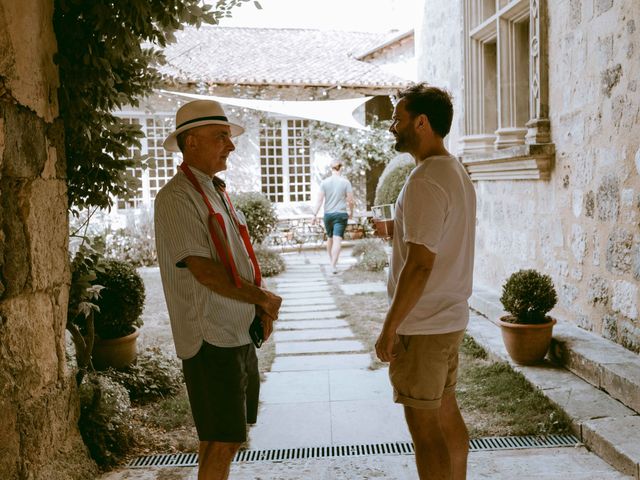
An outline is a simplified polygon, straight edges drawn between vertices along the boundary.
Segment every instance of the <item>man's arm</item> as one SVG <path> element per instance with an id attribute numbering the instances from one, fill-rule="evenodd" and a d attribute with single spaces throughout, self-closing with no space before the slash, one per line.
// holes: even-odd
<path id="1" fill-rule="evenodd" d="M 237 288 L 235 284 L 230 278 L 224 266 L 220 263 L 208 258 L 196 256 L 189 256 L 185 260 L 188 269 L 193 274 L 197 281 L 211 290 L 225 297 L 256 305 L 268 316 L 273 320 L 277 319 L 278 312 L 282 301 L 281 297 L 265 289 L 256 286 L 251 283 L 241 279 L 242 284 L 242 288 Z"/>
<path id="2" fill-rule="evenodd" d="M 323 190 L 320 190 L 318 198 L 316 205 L 314 209 L 314 216 L 312 222 L 314 225 L 316 222 L 318 213 L 324 201 L 325 195 Z"/>
<path id="3" fill-rule="evenodd" d="M 353 218 L 354 205 L 355 205 L 353 193 L 351 192 L 347 192 L 347 204 L 348 208 L 349 218 Z"/>
<path id="4" fill-rule="evenodd" d="M 396 330 L 418 302 L 426 286 L 435 261 L 436 255 L 426 247 L 420 244 L 408 243 L 408 254 L 404 265 L 400 273 L 394 295 L 381 332 L 375 346 L 377 355 L 381 361 L 388 362 L 394 358 L 393 347 L 396 336 Z"/>

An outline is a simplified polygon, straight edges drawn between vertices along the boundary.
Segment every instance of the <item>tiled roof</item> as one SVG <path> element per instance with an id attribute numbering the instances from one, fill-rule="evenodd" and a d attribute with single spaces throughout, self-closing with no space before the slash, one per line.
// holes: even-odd
<path id="1" fill-rule="evenodd" d="M 159 68 L 161 73 L 173 81 L 181 83 L 320 86 L 367 87 L 397 88 L 407 84 L 407 80 L 386 72 L 379 67 L 356 59 L 357 53 L 369 50 L 394 37 L 397 33 L 372 33 L 299 29 L 239 28 L 212 26 L 203 26 L 199 30 L 191 28 L 176 33 L 177 42 L 167 47 L 165 51 L 167 63 Z"/>

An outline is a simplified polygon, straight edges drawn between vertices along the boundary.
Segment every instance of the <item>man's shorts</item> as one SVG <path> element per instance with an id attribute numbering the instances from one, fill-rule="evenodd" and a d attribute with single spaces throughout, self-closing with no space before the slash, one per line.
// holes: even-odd
<path id="1" fill-rule="evenodd" d="M 344 234 L 349 218 L 347 213 L 339 212 L 335 212 L 331 213 L 325 213 L 323 218 L 327 237 L 330 238 L 334 236 L 339 236 L 344 238 Z"/>
<path id="2" fill-rule="evenodd" d="M 193 417 L 200 441 L 241 442 L 246 441 L 246 425 L 256 423 L 260 383 L 257 357 L 253 344 L 229 348 L 217 347 L 204 341 L 199 351 L 193 358 L 183 360 L 183 370 Z"/>
<path id="3" fill-rule="evenodd" d="M 410 407 L 421 409 L 431 409 L 440 407 L 443 394 L 455 389 L 457 377 L 458 353 L 464 334 L 464 330 L 445 334 L 425 335 L 398 335 L 399 340 L 394 349 L 397 357 L 390 363 L 389 374 L 394 391 L 394 401 Z"/>

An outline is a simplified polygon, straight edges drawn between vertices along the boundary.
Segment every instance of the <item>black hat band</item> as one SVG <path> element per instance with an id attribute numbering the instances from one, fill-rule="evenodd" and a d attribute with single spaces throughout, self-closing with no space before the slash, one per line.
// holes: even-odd
<path id="1" fill-rule="evenodd" d="M 181 128 L 189 124 L 202 121 L 210 120 L 223 121 L 229 123 L 227 117 L 225 116 L 208 116 L 204 117 L 201 117 L 186 121 L 179 125 L 176 129 L 176 130 Z"/>

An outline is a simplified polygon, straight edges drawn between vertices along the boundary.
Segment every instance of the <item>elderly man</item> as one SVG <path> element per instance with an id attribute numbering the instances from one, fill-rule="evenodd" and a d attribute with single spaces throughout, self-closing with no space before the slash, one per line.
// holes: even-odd
<path id="1" fill-rule="evenodd" d="M 260 273 L 241 212 L 236 211 L 225 191 L 225 183 L 214 175 L 226 169 L 228 156 L 235 148 L 231 138 L 244 132 L 243 128 L 230 122 L 217 102 L 201 100 L 185 104 L 176 113 L 176 130 L 168 136 L 164 143 L 165 150 L 182 152 L 183 162 L 175 176 L 160 190 L 155 201 L 156 244 L 164 292 L 168 308 L 177 356 L 181 358 L 192 412 L 200 441 L 198 480 L 227 479 L 233 458 L 246 436 L 246 424 L 256 422 L 258 404 L 259 378 L 257 359 L 250 329 L 267 339 L 272 331 L 272 323 L 277 317 L 282 298 L 262 288 Z M 261 340 L 257 338 L 253 341 L 259 346 Z"/>

